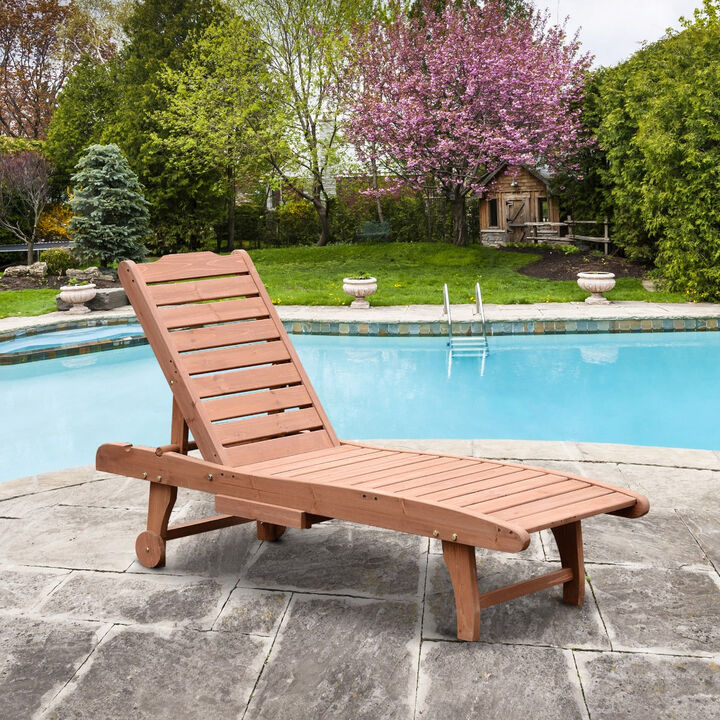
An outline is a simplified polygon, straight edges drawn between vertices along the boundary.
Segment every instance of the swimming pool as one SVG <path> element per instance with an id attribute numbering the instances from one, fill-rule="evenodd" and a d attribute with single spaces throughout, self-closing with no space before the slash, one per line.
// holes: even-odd
<path id="1" fill-rule="evenodd" d="M 291 336 L 339 436 L 348 439 L 387 438 L 506 438 L 536 440 L 566 440 L 712 449 L 719 448 L 717 415 L 720 398 L 720 333 L 652 333 L 640 334 L 509 336 L 491 338 L 489 357 L 456 357 L 448 368 L 448 351 L 442 338 Z M 95 450 L 104 441 L 125 441 L 152 446 L 169 442 L 170 393 L 149 347 L 144 346 L 0 367 L 0 427 L 4 443 L 0 480 L 93 462 Z"/>
<path id="2" fill-rule="evenodd" d="M 0 343 L 0 354 L 11 353 L 51 348 L 60 348 L 75 345 L 93 343 L 130 337 L 138 337 L 144 335 L 141 326 L 135 323 L 128 324 L 81 327 L 72 329 L 32 334 L 19 335 L 12 339 Z"/>
<path id="3" fill-rule="evenodd" d="M 120 323 L 105 325 L 94 325 L 63 330 L 20 333 L 8 340 L 0 341 L 0 365 L 10 365 L 22 362 L 28 362 L 53 358 L 65 357 L 145 344 L 146 340 L 141 327 L 136 323 Z"/>

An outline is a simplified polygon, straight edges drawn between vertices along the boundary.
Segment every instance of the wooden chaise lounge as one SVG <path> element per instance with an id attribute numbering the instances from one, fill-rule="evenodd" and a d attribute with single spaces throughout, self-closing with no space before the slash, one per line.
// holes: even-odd
<path id="1" fill-rule="evenodd" d="M 611 485 L 560 472 L 488 460 L 381 448 L 338 440 L 248 254 L 239 250 L 225 258 L 209 252 L 167 256 L 152 264 L 121 263 L 118 273 L 174 395 L 170 444 L 157 448 L 137 447 L 124 443 L 103 444 L 97 451 L 97 469 L 150 481 L 147 530 L 139 535 L 135 548 L 140 562 L 149 568 L 164 565 L 166 541 L 255 520 L 259 539 L 276 541 L 287 527 L 304 528 L 334 518 L 440 539 L 455 594 L 458 638 L 465 640 L 479 639 L 481 608 L 562 583 L 565 603 L 582 604 L 585 580 L 580 520 L 603 513 L 639 518 L 649 510 L 646 497 Z M 528 547 L 531 533 L 551 528 L 560 552 L 562 568 L 533 579 L 479 595 L 474 547 L 518 553 Z M 205 520 L 167 527 L 179 486 L 214 494 L 217 516 Z M 186 454 L 197 447 L 203 459 Z"/>

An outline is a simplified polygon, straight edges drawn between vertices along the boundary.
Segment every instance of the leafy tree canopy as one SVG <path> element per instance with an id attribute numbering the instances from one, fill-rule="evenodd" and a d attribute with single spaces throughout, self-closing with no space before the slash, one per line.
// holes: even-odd
<path id="1" fill-rule="evenodd" d="M 615 209 L 615 235 L 629 256 L 654 261 L 673 289 L 686 291 L 691 298 L 720 300 L 720 208 L 716 202 L 720 191 L 720 4 L 717 0 L 706 0 L 703 8 L 695 11 L 694 17 L 683 21 L 683 31 L 674 32 L 637 53 L 628 61 L 608 71 L 601 85 L 602 118 L 598 130 L 598 139 L 607 156 L 607 182 Z"/>
<path id="2" fill-rule="evenodd" d="M 218 218 L 218 204 L 222 208 L 222 197 L 218 198 L 216 186 L 218 179 L 213 173 L 196 173 L 187 159 L 168 156 L 168 146 L 163 142 L 169 131 L 159 120 L 167 109 L 169 96 L 161 78 L 166 71 L 180 71 L 191 56 L 196 43 L 208 26 L 225 18 L 225 6 L 221 0 L 135 0 L 124 25 L 127 42 L 121 53 L 114 80 L 115 112 L 102 133 L 102 142 L 114 142 L 120 146 L 143 184 L 150 204 L 154 246 L 155 250 L 194 248 L 207 238 L 208 229 Z"/>
<path id="3" fill-rule="evenodd" d="M 271 121 L 271 105 L 267 102 L 270 80 L 257 25 L 232 13 L 227 18 L 208 27 L 194 46 L 192 54 L 179 71 L 167 70 L 162 77 L 166 88 L 165 109 L 159 112 L 156 119 L 163 132 L 155 134 L 155 141 L 167 150 L 166 154 L 178 167 L 194 174 L 217 179 L 218 194 L 227 199 L 228 249 L 234 249 L 235 229 L 235 206 L 239 186 L 249 187 L 254 179 L 269 169 L 257 140 L 258 132 L 265 132 Z"/>
<path id="4" fill-rule="evenodd" d="M 454 243 L 466 244 L 465 198 L 472 192 L 482 191 L 481 178 L 504 163 L 559 167 L 584 144 L 577 105 L 589 58 L 580 56 L 577 40 L 568 42 L 561 27 L 547 27 L 546 17 L 538 13 L 510 12 L 504 0 L 489 0 L 481 6 L 469 0 L 449 3 L 439 11 L 429 0 L 423 4 L 424 12 L 408 17 L 397 4 L 389 20 L 378 20 L 357 37 L 352 57 L 355 82 L 350 91 L 350 132 L 362 160 L 381 163 L 404 184 L 414 188 L 437 187 L 453 205 Z"/>
<path id="5" fill-rule="evenodd" d="M 2 7 L 2 31 L 0 35 L 0 133 L 16 137 L 44 138 L 60 91 L 71 70 L 84 54 L 93 53 L 104 59 L 111 55 L 115 47 L 109 30 L 101 26 L 97 15 L 92 12 L 90 0 L 4 0 Z M 104 0 L 93 0 L 96 5 Z"/>
<path id="6" fill-rule="evenodd" d="M 326 244 L 330 238 L 327 183 L 328 176 L 338 172 L 343 144 L 340 121 L 344 108 L 342 94 L 338 91 L 348 80 L 349 58 L 346 52 L 353 30 L 368 24 L 375 10 L 374 0 L 235 0 L 244 17 L 257 19 L 262 47 L 272 81 L 266 88 L 265 102 L 273 119 L 255 127 L 258 148 L 273 168 L 281 183 L 312 204 L 317 213 L 320 226 L 319 246 Z"/>
<path id="7" fill-rule="evenodd" d="M 56 194 L 62 196 L 71 182 L 71 177 L 84 149 L 90 145 L 101 142 L 104 134 L 116 111 L 115 77 L 117 72 L 117 59 L 106 63 L 85 55 L 68 79 L 58 99 L 58 104 L 48 130 L 47 151 L 54 164 L 53 187 Z"/>

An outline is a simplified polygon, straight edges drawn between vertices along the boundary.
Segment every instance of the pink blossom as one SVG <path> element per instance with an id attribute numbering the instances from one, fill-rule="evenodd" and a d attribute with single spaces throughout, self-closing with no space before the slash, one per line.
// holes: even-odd
<path id="1" fill-rule="evenodd" d="M 347 131 L 362 161 L 374 160 L 410 188 L 421 189 L 438 184 L 449 199 L 463 198 L 471 192 L 482 192 L 481 179 L 501 164 L 542 166 L 552 169 L 568 164 L 568 158 L 585 144 L 578 106 L 590 57 L 580 54 L 577 37 L 568 39 L 562 27 L 549 27 L 547 14 L 538 13 L 505 15 L 505 3 L 500 0 L 488 0 L 480 7 L 470 0 L 447 4 L 439 14 L 431 1 L 425 0 L 420 12 L 409 18 L 396 1 L 392 3 L 387 21 L 379 19 L 355 36 L 352 48 L 353 83 L 347 88 L 349 113 Z"/>

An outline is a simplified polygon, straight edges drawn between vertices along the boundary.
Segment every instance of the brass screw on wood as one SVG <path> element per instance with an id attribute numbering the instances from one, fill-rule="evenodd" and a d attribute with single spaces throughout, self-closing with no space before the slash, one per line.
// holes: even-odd
<path id="1" fill-rule="evenodd" d="M 213 474 L 208 474 L 208 480 L 211 481 L 213 480 Z"/>
<path id="2" fill-rule="evenodd" d="M 456 541 L 458 537 L 457 534 L 453 533 L 451 536 L 451 540 L 454 541 Z"/>
<path id="3" fill-rule="evenodd" d="M 142 474 L 142 478 L 145 479 L 147 479 L 148 475 L 147 472 L 143 472 Z"/>
<path id="4" fill-rule="evenodd" d="M 162 476 L 160 475 L 157 476 L 157 481 L 160 482 L 162 482 Z"/>
<path id="5" fill-rule="evenodd" d="M 150 548 L 148 547 L 146 547 L 146 552 L 148 553 L 150 552 Z"/>
<path id="6" fill-rule="evenodd" d="M 172 381 L 171 379 L 169 382 L 170 385 L 173 385 L 174 383 L 173 379 Z"/>
<path id="7" fill-rule="evenodd" d="M 432 536 L 437 538 L 439 535 L 440 534 L 438 530 L 433 530 Z"/>

